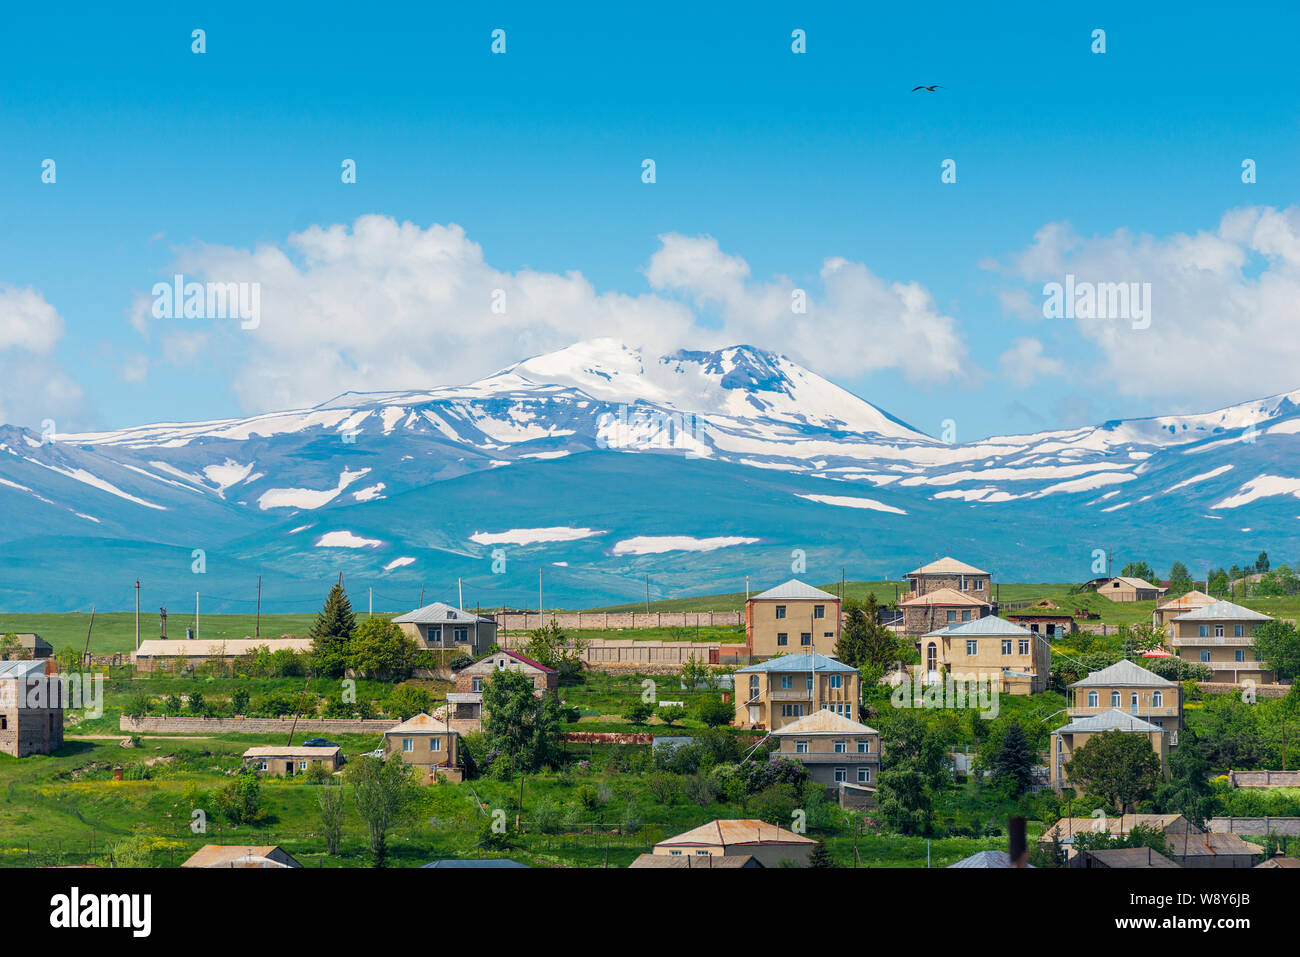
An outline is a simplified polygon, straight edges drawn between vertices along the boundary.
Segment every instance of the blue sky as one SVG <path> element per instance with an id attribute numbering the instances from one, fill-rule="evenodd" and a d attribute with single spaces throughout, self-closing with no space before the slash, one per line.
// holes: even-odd
<path id="1" fill-rule="evenodd" d="M 1300 18 L 1287 4 L 1214 10 L 1181 4 L 1008 5 L 1004 7 L 751 4 L 727 12 L 696 4 L 550 9 L 500 3 L 475 11 L 428 6 L 314 5 L 158 5 L 144 12 L 8 13 L 0 37 L 0 196 L 6 215 L 0 241 L 0 419 L 34 427 L 53 416 L 62 430 L 230 415 L 327 398 L 337 390 L 458 382 L 613 325 L 625 339 L 672 307 L 697 315 L 701 334 L 781 350 L 931 434 L 954 417 L 960 439 L 1142 415 L 1202 410 L 1300 386 L 1300 355 L 1286 339 L 1300 268 L 1300 218 L 1290 206 L 1300 145 L 1293 46 Z M 421 228 L 456 223 L 496 275 L 580 273 L 594 296 L 536 293 L 512 327 L 476 337 L 476 319 L 409 300 L 427 292 L 409 275 L 385 288 L 384 243 L 350 246 L 347 269 L 306 264 L 290 236 L 376 214 Z M 254 275 L 267 287 L 283 272 L 250 252 L 281 249 L 299 272 L 271 302 L 259 334 L 140 321 L 141 298 L 176 271 L 221 280 Z M 1069 271 L 1098 280 L 1153 283 L 1153 328 L 1142 332 L 1037 318 L 1042 285 Z M 752 318 L 791 284 L 825 300 L 824 264 L 835 257 L 863 266 L 885 291 L 870 310 L 842 301 L 784 333 L 780 315 Z M 925 301 L 902 336 L 893 284 L 909 284 Z M 337 303 L 351 292 L 331 282 L 366 288 L 355 309 L 303 307 L 303 288 Z M 654 256 L 694 255 L 678 281 L 655 284 Z M 913 362 L 934 330 L 947 334 L 945 361 Z M 743 260 L 748 277 L 719 293 L 710 278 Z M 316 330 L 340 363 L 326 371 L 309 347 Z M 375 330 L 365 345 L 332 328 L 338 322 Z M 397 299 L 402 321 L 385 322 L 384 288 Z M 492 29 L 506 29 L 507 53 L 490 53 Z M 357 183 L 340 183 L 342 159 L 357 161 Z M 676 244 L 661 237 L 712 237 L 717 246 Z M 940 163 L 957 161 L 957 183 L 940 183 Z M 207 53 L 191 53 L 192 29 L 206 30 Z M 793 29 L 806 30 L 807 54 L 791 53 Z M 1256 160 L 1258 182 L 1241 182 L 1242 159 Z M 57 183 L 41 183 L 43 159 L 57 161 Z M 641 182 L 642 159 L 655 159 L 657 182 Z M 1090 51 L 1095 28 L 1106 30 L 1106 53 Z M 920 82 L 944 85 L 936 94 L 908 92 Z M 399 355 L 388 383 L 380 355 Z"/>

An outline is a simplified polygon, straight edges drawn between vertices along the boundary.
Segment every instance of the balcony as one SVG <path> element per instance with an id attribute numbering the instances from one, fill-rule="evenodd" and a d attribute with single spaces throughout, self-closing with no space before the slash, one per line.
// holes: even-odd
<path id="1" fill-rule="evenodd" d="M 768 691 L 766 697 L 774 701 L 806 701 L 811 700 L 812 694 L 811 690 L 807 689 L 785 689 L 775 688 Z M 760 699 L 764 696 L 760 693 L 759 697 Z"/>
<path id="2" fill-rule="evenodd" d="M 804 753 L 785 752 L 778 752 L 784 757 L 792 758 L 804 764 L 834 764 L 838 765 L 861 764 L 879 764 L 880 757 L 878 752 L 860 753 L 853 751 L 845 753 L 812 752 Z"/>
<path id="3" fill-rule="evenodd" d="M 1140 706 L 1136 709 L 1126 706 L 1116 706 L 1120 711 L 1145 719 L 1152 717 L 1177 717 L 1180 709 L 1176 706 L 1164 706 L 1158 707 Z M 1072 706 L 1066 710 L 1071 717 L 1081 717 L 1099 714 L 1112 709 L 1111 705 L 1102 704 L 1095 706 Z"/>
<path id="4" fill-rule="evenodd" d="M 1233 646 L 1242 647 L 1254 646 L 1255 640 L 1253 636 L 1236 637 L 1226 636 L 1184 636 L 1170 639 L 1170 644 L 1175 647 Z"/>

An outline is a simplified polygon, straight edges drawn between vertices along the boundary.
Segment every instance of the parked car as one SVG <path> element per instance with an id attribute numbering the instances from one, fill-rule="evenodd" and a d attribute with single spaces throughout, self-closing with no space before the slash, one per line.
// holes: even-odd
<path id="1" fill-rule="evenodd" d="M 303 742 L 303 747 L 339 747 L 341 751 L 341 746 L 322 738 L 316 737 L 307 740 Z"/>

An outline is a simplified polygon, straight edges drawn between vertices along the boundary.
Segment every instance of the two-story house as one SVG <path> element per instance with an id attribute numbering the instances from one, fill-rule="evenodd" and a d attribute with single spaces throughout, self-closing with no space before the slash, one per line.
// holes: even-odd
<path id="1" fill-rule="evenodd" d="M 805 716 L 827 709 L 849 720 L 856 720 L 860 700 L 860 676 L 857 669 L 821 654 L 812 653 L 779 656 L 738 670 L 734 673 L 735 721 L 737 726 L 775 731 Z"/>
<path id="2" fill-rule="evenodd" d="M 1057 789 L 1069 786 L 1068 766 L 1075 752 L 1086 744 L 1094 735 L 1110 732 L 1144 735 L 1159 759 L 1162 772 L 1167 779 L 1169 772 L 1170 735 L 1161 727 L 1136 715 L 1112 707 L 1099 713 L 1074 717 L 1065 725 L 1052 732 L 1050 752 L 1050 784 Z"/>
<path id="3" fill-rule="evenodd" d="M 900 600 L 898 605 L 903 614 L 904 635 L 914 639 L 940 628 L 976 620 L 991 614 L 991 606 L 987 598 L 969 591 L 962 592 L 952 588 L 944 587 Z"/>
<path id="4" fill-rule="evenodd" d="M 782 654 L 805 653 L 832 654 L 839 639 L 841 622 L 841 603 L 839 597 L 792 578 L 792 580 L 749 598 L 745 606 L 746 653 L 751 661 Z"/>
<path id="5" fill-rule="evenodd" d="M 1179 615 L 1207 606 L 1214 603 L 1214 598 L 1200 591 L 1193 590 L 1171 599 L 1165 600 L 1158 604 L 1153 612 L 1152 623 L 1154 627 L 1164 629 L 1167 636 L 1172 632 L 1172 620 Z"/>
<path id="6" fill-rule="evenodd" d="M 1272 683 L 1275 677 L 1274 672 L 1258 659 L 1254 645 L 1254 635 L 1259 626 L 1274 619 L 1269 616 L 1222 599 L 1172 618 L 1169 643 L 1176 654 L 1186 660 L 1204 664 L 1213 671 L 1212 681 L 1239 684 L 1249 679 L 1258 684 Z"/>
<path id="7" fill-rule="evenodd" d="M 811 779 L 832 788 L 844 783 L 875 786 L 880 770 L 880 735 L 875 729 L 828 710 L 822 709 L 787 724 L 772 733 L 780 743 L 779 753 L 805 765 Z"/>
<path id="8" fill-rule="evenodd" d="M 420 774 L 422 783 L 435 783 L 440 776 L 452 783 L 460 782 L 464 775 L 460 752 L 460 735 L 444 720 L 436 719 L 425 713 L 421 713 L 385 731 L 383 748 L 386 759 L 398 755 L 402 761 L 415 767 Z"/>
<path id="9" fill-rule="evenodd" d="M 433 650 L 454 650 L 475 657 L 485 654 L 496 642 L 497 625 L 494 619 L 479 616 L 440 602 L 435 602 L 392 619 L 405 634 L 415 639 L 422 648 Z"/>
<path id="10" fill-rule="evenodd" d="M 988 682 L 1004 694 L 1033 694 L 1046 689 L 1051 665 L 1051 642 L 1043 636 L 997 616 L 989 615 L 963 623 L 948 625 L 925 634 L 918 641 L 922 662 L 913 668 L 915 679 L 930 684 L 941 682 L 944 673 L 956 680 L 970 682 Z"/>
<path id="11" fill-rule="evenodd" d="M 537 698 L 558 688 L 558 675 L 556 671 L 514 651 L 499 649 L 486 657 L 460 670 L 455 677 L 456 690 L 447 694 L 447 702 L 452 708 L 452 719 L 482 719 L 483 687 L 495 673 L 506 671 L 516 671 L 524 673 L 532 680 Z"/>
<path id="12" fill-rule="evenodd" d="M 912 571 L 905 576 L 909 584 L 909 597 L 919 596 L 941 589 L 952 589 L 962 593 L 969 592 L 987 603 L 991 600 L 991 577 L 989 572 L 949 557 L 944 557 Z"/>
<path id="13" fill-rule="evenodd" d="M 0 752 L 16 757 L 38 754 L 50 754 L 63 746 L 65 692 L 58 675 L 56 661 L 52 658 L 9 661 L 0 661 Z"/>

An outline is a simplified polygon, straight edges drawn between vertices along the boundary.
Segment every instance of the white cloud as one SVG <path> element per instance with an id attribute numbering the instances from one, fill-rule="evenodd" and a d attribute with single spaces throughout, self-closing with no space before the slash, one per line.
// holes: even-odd
<path id="1" fill-rule="evenodd" d="M 1205 408 L 1295 388 L 1300 360 L 1300 337 L 1294 334 L 1300 322 L 1300 208 L 1252 207 L 1228 211 L 1214 230 L 1158 237 L 1119 230 L 1109 236 L 1081 237 L 1066 223 L 1052 223 L 1039 230 L 1032 243 L 995 268 L 1005 276 L 1036 285 L 1031 294 L 1042 304 L 1042 283 L 1063 282 L 1069 273 L 1078 281 L 1151 283 L 1151 327 L 1137 330 L 1126 320 L 1072 320 L 1079 334 L 1097 346 L 1099 360 L 1094 374 L 1128 396 L 1181 399 L 1188 407 Z"/>
<path id="2" fill-rule="evenodd" d="M 1031 337 L 1022 337 L 1014 340 L 1010 348 L 1002 353 L 998 361 L 999 371 L 1003 379 L 1019 389 L 1030 385 L 1041 376 L 1052 376 L 1064 374 L 1065 366 L 1061 360 L 1045 356 L 1043 344 L 1039 339 Z"/>
<path id="3" fill-rule="evenodd" d="M 63 338 L 64 322 L 56 309 L 36 289 L 0 284 L 0 380 L 5 385 L 0 391 L 0 422 L 35 426 L 47 419 L 53 419 L 58 429 L 62 417 L 77 414 L 82 409 L 83 395 L 80 385 L 59 368 L 53 356 L 56 345 Z"/>
<path id="4" fill-rule="evenodd" d="M 655 351 L 746 343 L 782 351 L 826 374 L 849 374 L 898 367 L 913 381 L 937 383 L 965 377 L 966 351 L 951 318 L 939 314 L 928 291 L 916 284 L 884 281 L 862 264 L 827 258 L 821 272 L 821 291 L 803 316 L 791 312 L 792 280 L 753 281 L 746 261 L 720 250 L 715 239 L 665 234 L 645 270 L 653 292 L 639 295 L 598 291 L 578 272 L 501 271 L 485 261 L 482 249 L 457 225 L 421 226 L 369 214 L 350 225 L 314 226 L 290 236 L 284 244 L 247 250 L 205 245 L 180 252 L 174 270 L 199 281 L 261 283 L 261 322 L 257 329 L 241 330 L 237 321 L 152 319 L 149 297 L 137 297 L 130 320 L 145 338 L 163 332 L 164 360 L 179 364 L 217 357 L 238 361 L 233 388 L 249 412 L 314 404 L 344 390 L 416 389 L 479 378 L 531 355 L 559 349 L 590 337 L 614 337 Z M 494 297 L 504 294 L 504 313 L 493 309 Z M 807 342 L 808 355 L 798 355 L 798 344 Z M 700 323 L 697 310 L 711 313 Z"/>

